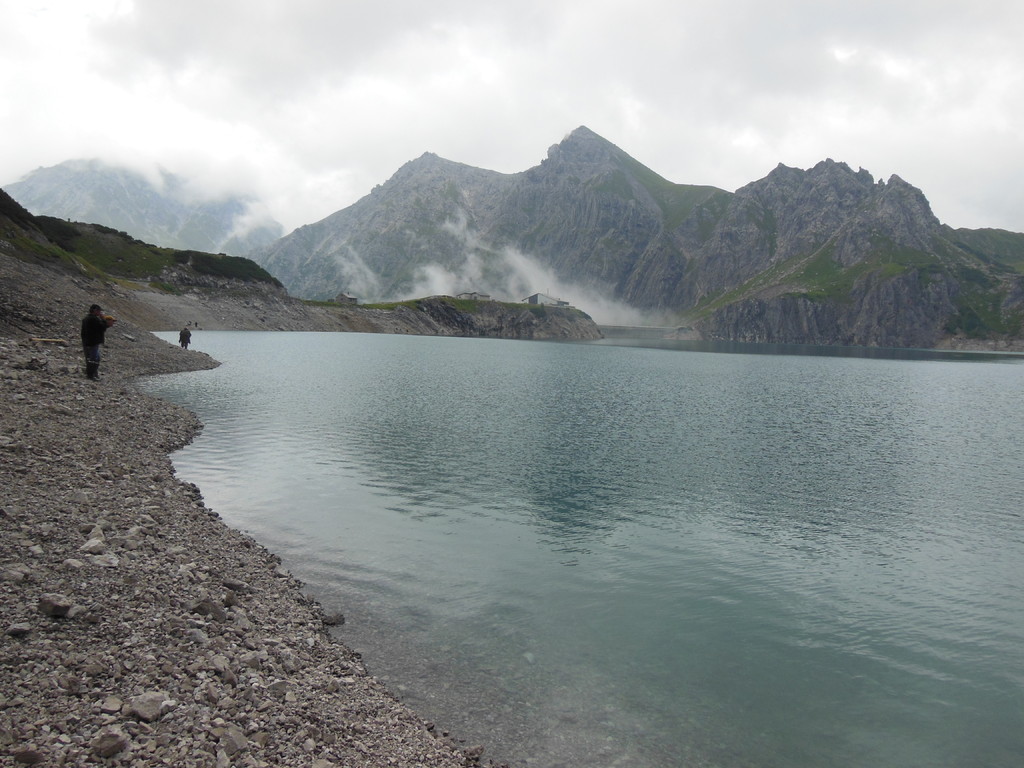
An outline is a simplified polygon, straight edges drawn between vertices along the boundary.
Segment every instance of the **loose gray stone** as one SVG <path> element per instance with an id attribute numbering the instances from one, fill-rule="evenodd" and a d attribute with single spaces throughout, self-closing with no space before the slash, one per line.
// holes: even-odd
<path id="1" fill-rule="evenodd" d="M 67 615 L 73 605 L 73 601 L 69 598 L 61 594 L 55 593 L 47 593 L 40 597 L 38 605 L 38 610 L 45 615 L 56 617 L 62 617 Z"/>
<path id="2" fill-rule="evenodd" d="M 281 680 L 277 680 L 269 685 L 267 688 L 267 692 L 275 696 L 282 696 L 290 690 L 290 685 L 287 681 Z"/>
<path id="3" fill-rule="evenodd" d="M 157 720 L 162 716 L 168 696 L 162 691 L 150 691 L 135 697 L 129 702 L 129 714 L 146 722 L 152 722 Z"/>
<path id="4" fill-rule="evenodd" d="M 20 563 L 11 565 L 5 566 L 2 572 L 0 572 L 0 581 L 11 582 L 19 582 L 28 581 L 30 577 L 31 571 L 26 565 Z"/>
<path id="5" fill-rule="evenodd" d="M 41 751 L 32 747 L 22 747 L 13 751 L 13 757 L 16 763 L 24 765 L 36 765 L 41 763 L 46 759 L 46 755 Z"/>
<path id="6" fill-rule="evenodd" d="M 79 547 L 79 551 L 88 554 L 101 554 L 106 551 L 107 545 L 105 540 L 101 538 L 91 538 Z"/>
<path id="7" fill-rule="evenodd" d="M 187 631 L 186 635 L 190 640 L 198 645 L 204 646 L 210 644 L 210 638 L 202 629 L 194 628 Z"/>
<path id="8" fill-rule="evenodd" d="M 190 612 L 201 615 L 208 616 L 219 622 L 224 622 L 227 618 L 227 614 L 224 608 L 211 599 L 205 598 L 195 603 L 190 606 Z"/>
<path id="9" fill-rule="evenodd" d="M 220 743 L 227 755 L 232 756 L 248 747 L 248 740 L 243 731 L 234 724 L 228 727 L 220 738 Z"/>
<path id="10" fill-rule="evenodd" d="M 127 734 L 118 727 L 109 727 L 99 732 L 91 743 L 91 748 L 94 754 L 101 758 L 110 758 L 125 750 L 130 745 L 130 740 Z"/>
<path id="11" fill-rule="evenodd" d="M 250 592 L 252 591 L 250 586 L 246 582 L 230 578 L 225 578 L 222 583 L 225 588 L 239 594 Z"/>
<path id="12" fill-rule="evenodd" d="M 102 703 L 100 706 L 100 711 L 106 714 L 114 714 L 121 711 L 123 706 L 123 701 L 119 698 L 115 696 L 108 696 Z"/>

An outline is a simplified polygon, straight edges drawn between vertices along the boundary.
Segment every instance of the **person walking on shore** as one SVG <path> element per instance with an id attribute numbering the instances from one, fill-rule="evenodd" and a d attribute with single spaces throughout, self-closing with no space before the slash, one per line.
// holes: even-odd
<path id="1" fill-rule="evenodd" d="M 104 318 L 103 311 L 99 305 L 94 304 L 90 306 L 89 314 L 82 320 L 81 336 L 86 363 L 86 376 L 93 380 L 99 380 L 100 346 L 104 343 L 105 333 L 109 322 Z"/>
<path id="2" fill-rule="evenodd" d="M 179 333 L 179 344 L 183 349 L 187 349 L 189 345 L 191 337 L 191 331 L 185 326 Z"/>

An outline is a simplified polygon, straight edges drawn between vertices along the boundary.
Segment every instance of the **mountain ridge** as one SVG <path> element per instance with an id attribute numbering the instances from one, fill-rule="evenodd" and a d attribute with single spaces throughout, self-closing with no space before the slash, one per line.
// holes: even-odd
<path id="1" fill-rule="evenodd" d="M 250 254 L 298 295 L 317 296 L 342 290 L 375 298 L 397 298 L 431 280 L 501 295 L 526 294 L 540 279 L 589 309 L 592 302 L 606 301 L 690 328 L 701 338 L 853 345 L 935 346 L 950 339 L 1005 339 L 1021 337 L 1024 235 L 1002 231 L 955 230 L 937 220 L 924 193 L 895 174 L 877 182 L 870 173 L 827 158 L 806 171 L 780 164 L 765 176 L 730 192 L 709 186 L 672 183 L 583 125 L 551 147 L 539 165 L 511 175 L 477 169 L 427 153 L 407 163 L 356 203 Z"/>

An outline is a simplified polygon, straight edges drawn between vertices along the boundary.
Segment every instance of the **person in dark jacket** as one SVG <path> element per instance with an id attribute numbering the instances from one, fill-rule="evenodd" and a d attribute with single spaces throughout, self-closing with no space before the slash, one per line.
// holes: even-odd
<path id="1" fill-rule="evenodd" d="M 186 326 L 179 333 L 179 343 L 182 348 L 187 349 L 189 345 L 191 338 L 191 332 Z"/>
<path id="2" fill-rule="evenodd" d="M 90 379 L 99 380 L 100 347 L 104 342 L 105 334 L 108 324 L 99 305 L 94 304 L 90 307 L 89 314 L 82 320 L 81 336 L 86 363 L 86 376 Z"/>

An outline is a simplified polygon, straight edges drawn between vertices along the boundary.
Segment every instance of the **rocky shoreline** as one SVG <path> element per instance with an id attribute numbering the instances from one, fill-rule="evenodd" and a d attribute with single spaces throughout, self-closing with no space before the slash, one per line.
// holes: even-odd
<path id="1" fill-rule="evenodd" d="M 482 747 L 462 745 L 414 714 L 364 669 L 360 656 L 330 637 L 329 626 L 342 620 L 336 605 L 324 608 L 302 592 L 302 584 L 281 568 L 280 560 L 249 537 L 226 526 L 204 503 L 198 488 L 177 480 L 168 453 L 188 443 L 201 427 L 194 414 L 145 395 L 130 385 L 136 375 L 214 366 L 215 362 L 201 353 L 181 350 L 131 328 L 108 332 L 101 382 L 85 380 L 77 344 L 36 340 L 7 332 L 0 340 L 0 519 L 4 534 L 0 539 L 0 765 L 226 766 L 463 766 L 480 764 Z"/>

